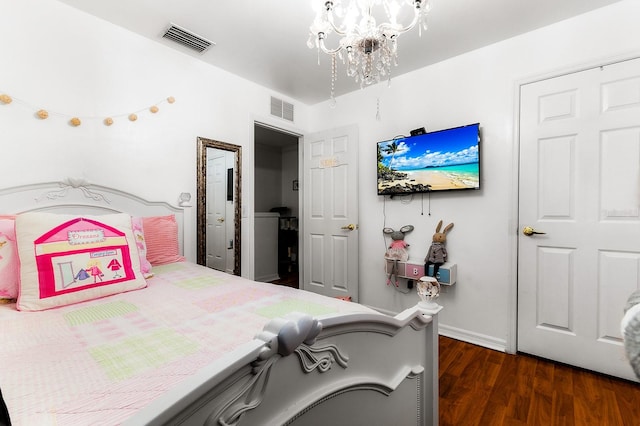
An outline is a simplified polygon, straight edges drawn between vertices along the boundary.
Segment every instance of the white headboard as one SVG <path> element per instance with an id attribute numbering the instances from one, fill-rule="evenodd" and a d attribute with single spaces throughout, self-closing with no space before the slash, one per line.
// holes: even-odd
<path id="1" fill-rule="evenodd" d="M 156 202 L 148 201 L 132 194 L 115 189 L 89 183 L 83 179 L 68 178 L 61 182 L 50 182 L 0 189 L 0 215 L 5 214 L 13 215 L 31 211 L 45 211 L 59 213 L 95 215 L 124 212 L 134 216 L 156 216 L 174 214 L 178 225 L 178 236 L 180 247 L 180 253 L 184 254 L 184 212 L 182 208 L 171 205 L 165 202 Z"/>

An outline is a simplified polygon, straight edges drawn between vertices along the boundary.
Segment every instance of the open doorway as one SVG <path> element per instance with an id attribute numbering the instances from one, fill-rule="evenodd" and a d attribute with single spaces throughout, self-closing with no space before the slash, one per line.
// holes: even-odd
<path id="1" fill-rule="evenodd" d="M 255 222 L 254 230 L 255 252 L 255 267 L 254 274 L 256 281 L 265 281 L 299 288 L 300 257 L 299 230 L 300 219 L 299 190 L 299 136 L 283 130 L 256 123 L 254 127 L 254 189 Z"/>

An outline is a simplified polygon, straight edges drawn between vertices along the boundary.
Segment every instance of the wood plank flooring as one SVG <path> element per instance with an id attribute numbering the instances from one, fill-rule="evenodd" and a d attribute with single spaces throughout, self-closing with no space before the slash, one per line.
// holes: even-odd
<path id="1" fill-rule="evenodd" d="M 299 278 L 297 270 L 286 274 L 282 274 L 281 278 L 270 283 L 275 284 L 287 286 L 294 288 L 299 288 Z"/>
<path id="2" fill-rule="evenodd" d="M 577 425 L 640 425 L 640 384 L 602 375 L 522 354 L 512 355 L 440 336 L 439 376 L 440 380 L 440 426 L 509 425 Z"/>

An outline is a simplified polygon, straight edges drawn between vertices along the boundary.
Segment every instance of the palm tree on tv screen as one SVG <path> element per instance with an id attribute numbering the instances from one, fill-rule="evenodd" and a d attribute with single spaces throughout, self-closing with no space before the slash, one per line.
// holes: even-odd
<path id="1" fill-rule="evenodd" d="M 392 165 L 395 155 L 399 150 L 399 146 L 397 142 L 393 141 L 384 148 L 384 150 L 385 154 L 390 155 L 391 155 L 388 166 L 392 171 Z"/>

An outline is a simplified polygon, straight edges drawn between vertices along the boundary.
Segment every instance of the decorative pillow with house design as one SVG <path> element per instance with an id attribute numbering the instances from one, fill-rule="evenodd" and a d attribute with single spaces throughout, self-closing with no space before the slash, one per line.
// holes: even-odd
<path id="1" fill-rule="evenodd" d="M 147 283 L 141 273 L 139 257 L 132 230 L 131 217 L 126 214 L 113 214 L 97 216 L 79 216 L 37 212 L 30 212 L 16 216 L 16 236 L 21 267 L 17 310 L 37 311 L 80 302 L 146 287 Z"/>

